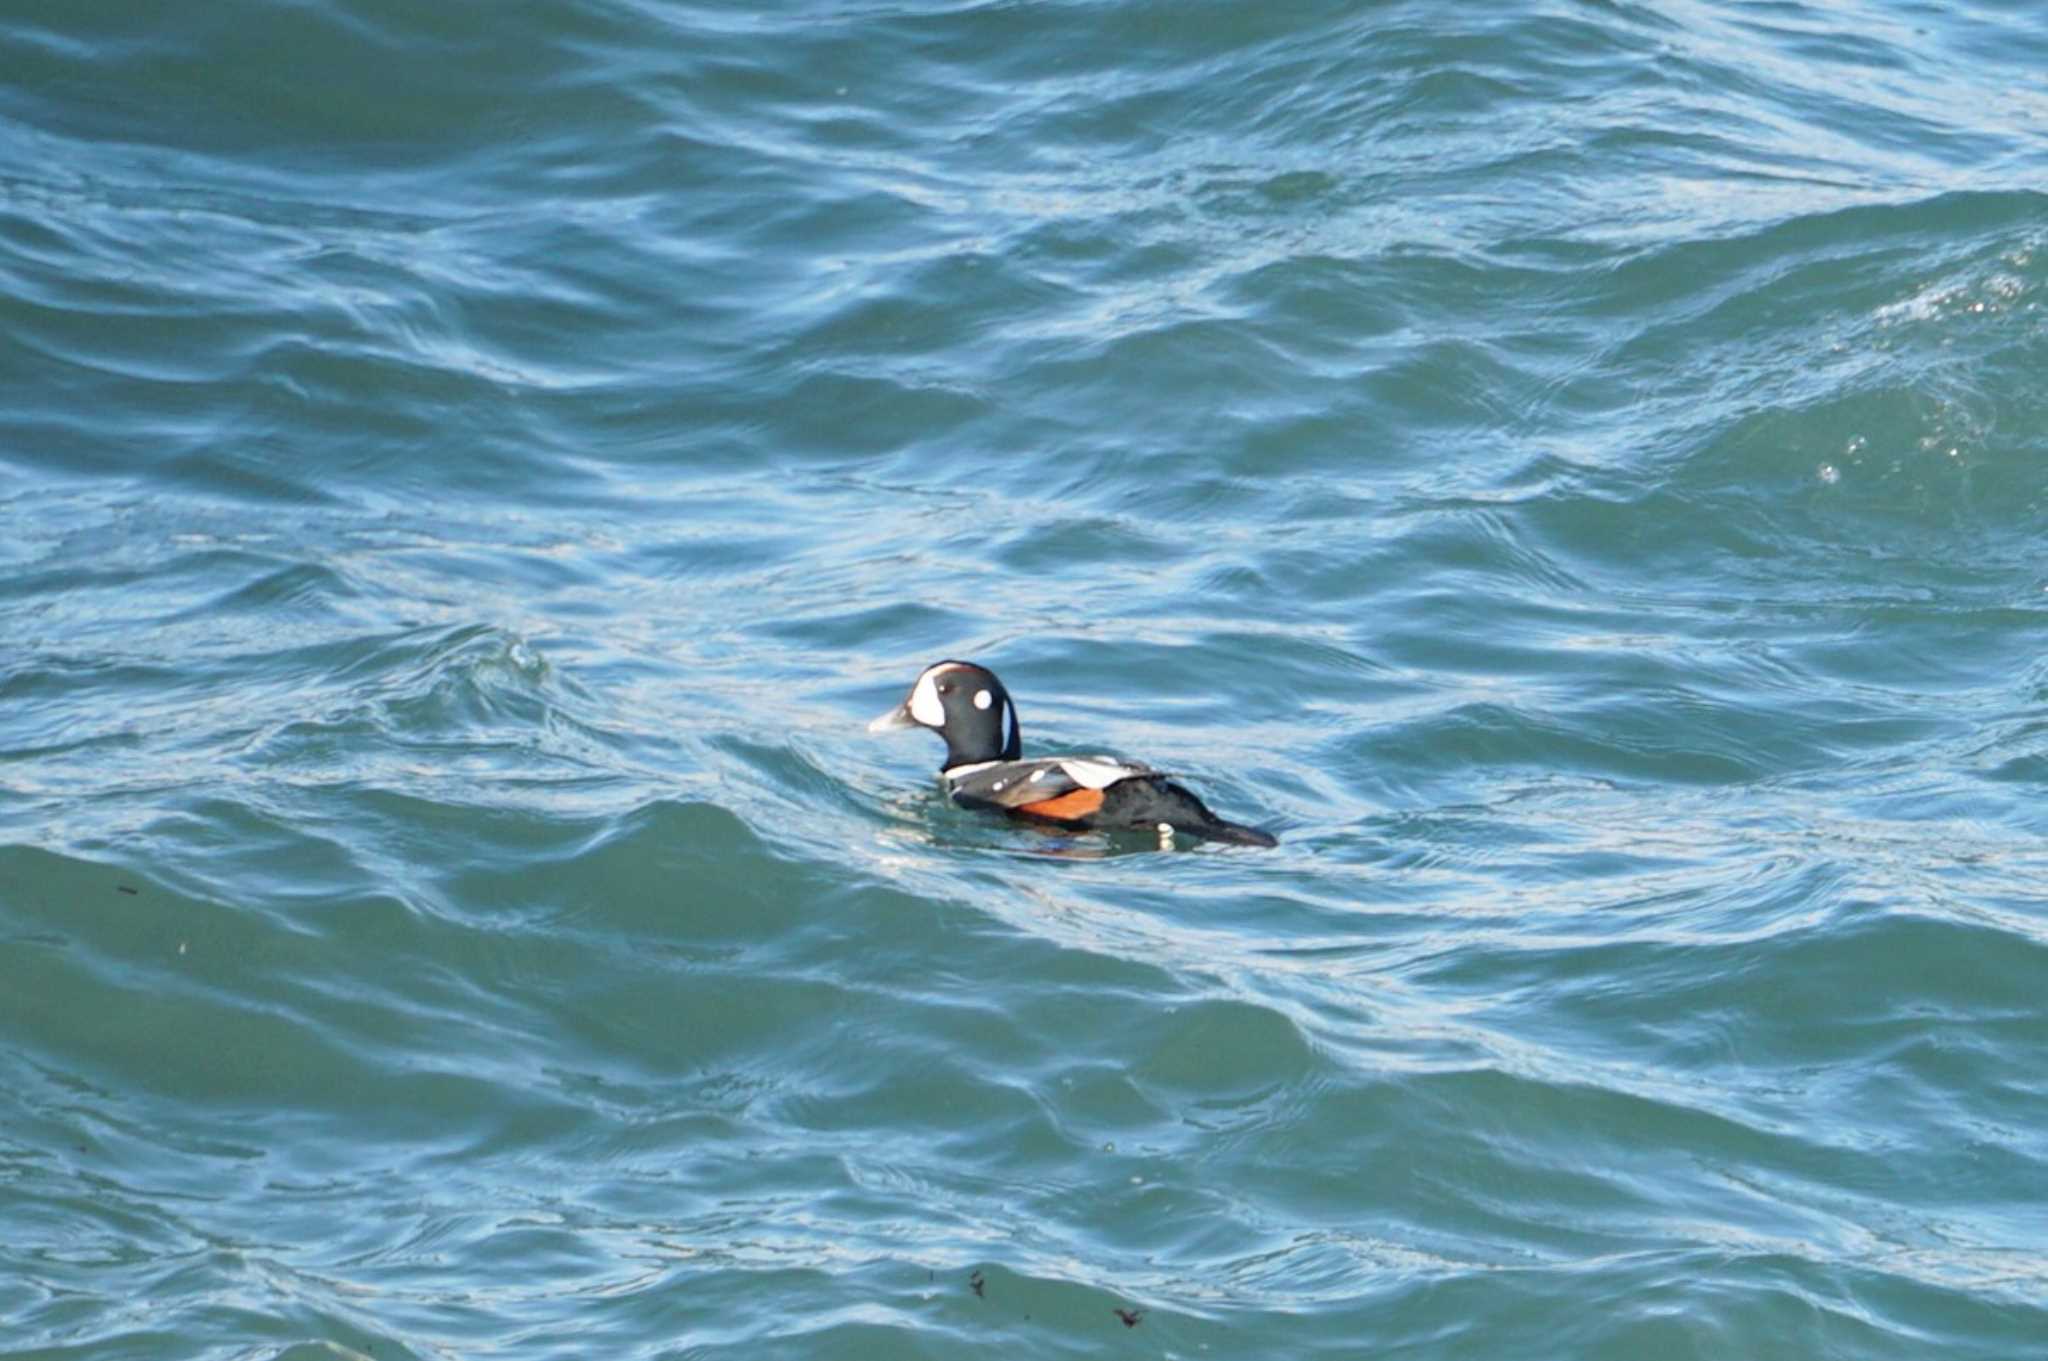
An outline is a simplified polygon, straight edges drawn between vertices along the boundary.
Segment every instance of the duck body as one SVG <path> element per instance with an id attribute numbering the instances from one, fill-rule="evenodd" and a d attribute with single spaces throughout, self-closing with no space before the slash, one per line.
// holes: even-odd
<path id="1" fill-rule="evenodd" d="M 1164 846 L 1171 831 L 1229 844 L 1270 847 L 1278 843 L 1268 832 L 1221 819 L 1194 794 L 1154 767 L 1109 756 L 1060 756 L 1024 759 L 1014 704 L 994 673 L 973 663 L 944 660 L 925 669 L 902 704 L 873 720 L 870 732 L 925 726 L 947 741 L 947 758 L 939 773 L 941 788 L 958 805 L 1074 830 L 1138 831 L 1159 833 Z"/>

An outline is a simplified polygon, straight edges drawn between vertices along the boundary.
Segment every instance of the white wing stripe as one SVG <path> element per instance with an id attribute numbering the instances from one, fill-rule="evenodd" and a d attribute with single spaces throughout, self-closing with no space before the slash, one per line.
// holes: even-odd
<path id="1" fill-rule="evenodd" d="M 1061 769 L 1079 785 L 1092 789 L 1101 789 L 1139 772 L 1131 768 L 1109 762 L 1083 759 L 1063 759 L 1058 762 Z"/>

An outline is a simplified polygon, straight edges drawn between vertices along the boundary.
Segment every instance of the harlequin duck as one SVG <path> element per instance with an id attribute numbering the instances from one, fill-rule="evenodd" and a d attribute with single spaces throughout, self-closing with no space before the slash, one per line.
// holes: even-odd
<path id="1" fill-rule="evenodd" d="M 949 660 L 930 665 L 918 678 L 905 701 L 868 724 L 872 733 L 920 726 L 934 730 L 948 743 L 940 777 L 942 788 L 957 804 L 1072 829 L 1157 831 L 1164 848 L 1175 831 L 1220 842 L 1263 847 L 1277 846 L 1276 838 L 1262 830 L 1221 820 L 1189 791 L 1151 767 L 1106 756 L 1023 759 L 1016 710 L 1004 686 L 990 670 L 971 663 Z"/>

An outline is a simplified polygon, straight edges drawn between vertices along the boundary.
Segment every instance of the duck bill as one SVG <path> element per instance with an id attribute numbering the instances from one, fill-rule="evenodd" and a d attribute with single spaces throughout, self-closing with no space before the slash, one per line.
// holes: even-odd
<path id="1" fill-rule="evenodd" d="M 920 726 L 911 715 L 907 703 L 898 705 L 874 719 L 867 726 L 868 733 L 881 733 L 900 730 Z"/>

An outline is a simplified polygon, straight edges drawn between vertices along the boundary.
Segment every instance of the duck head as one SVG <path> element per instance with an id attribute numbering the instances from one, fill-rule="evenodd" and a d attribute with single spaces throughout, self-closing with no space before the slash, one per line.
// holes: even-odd
<path id="1" fill-rule="evenodd" d="M 1015 708 L 1005 688 L 993 672 L 972 663 L 948 659 L 929 666 L 920 674 L 904 701 L 868 724 L 870 733 L 917 727 L 933 730 L 947 742 L 947 753 L 942 769 L 990 761 L 1020 759 L 1021 743 Z"/>

